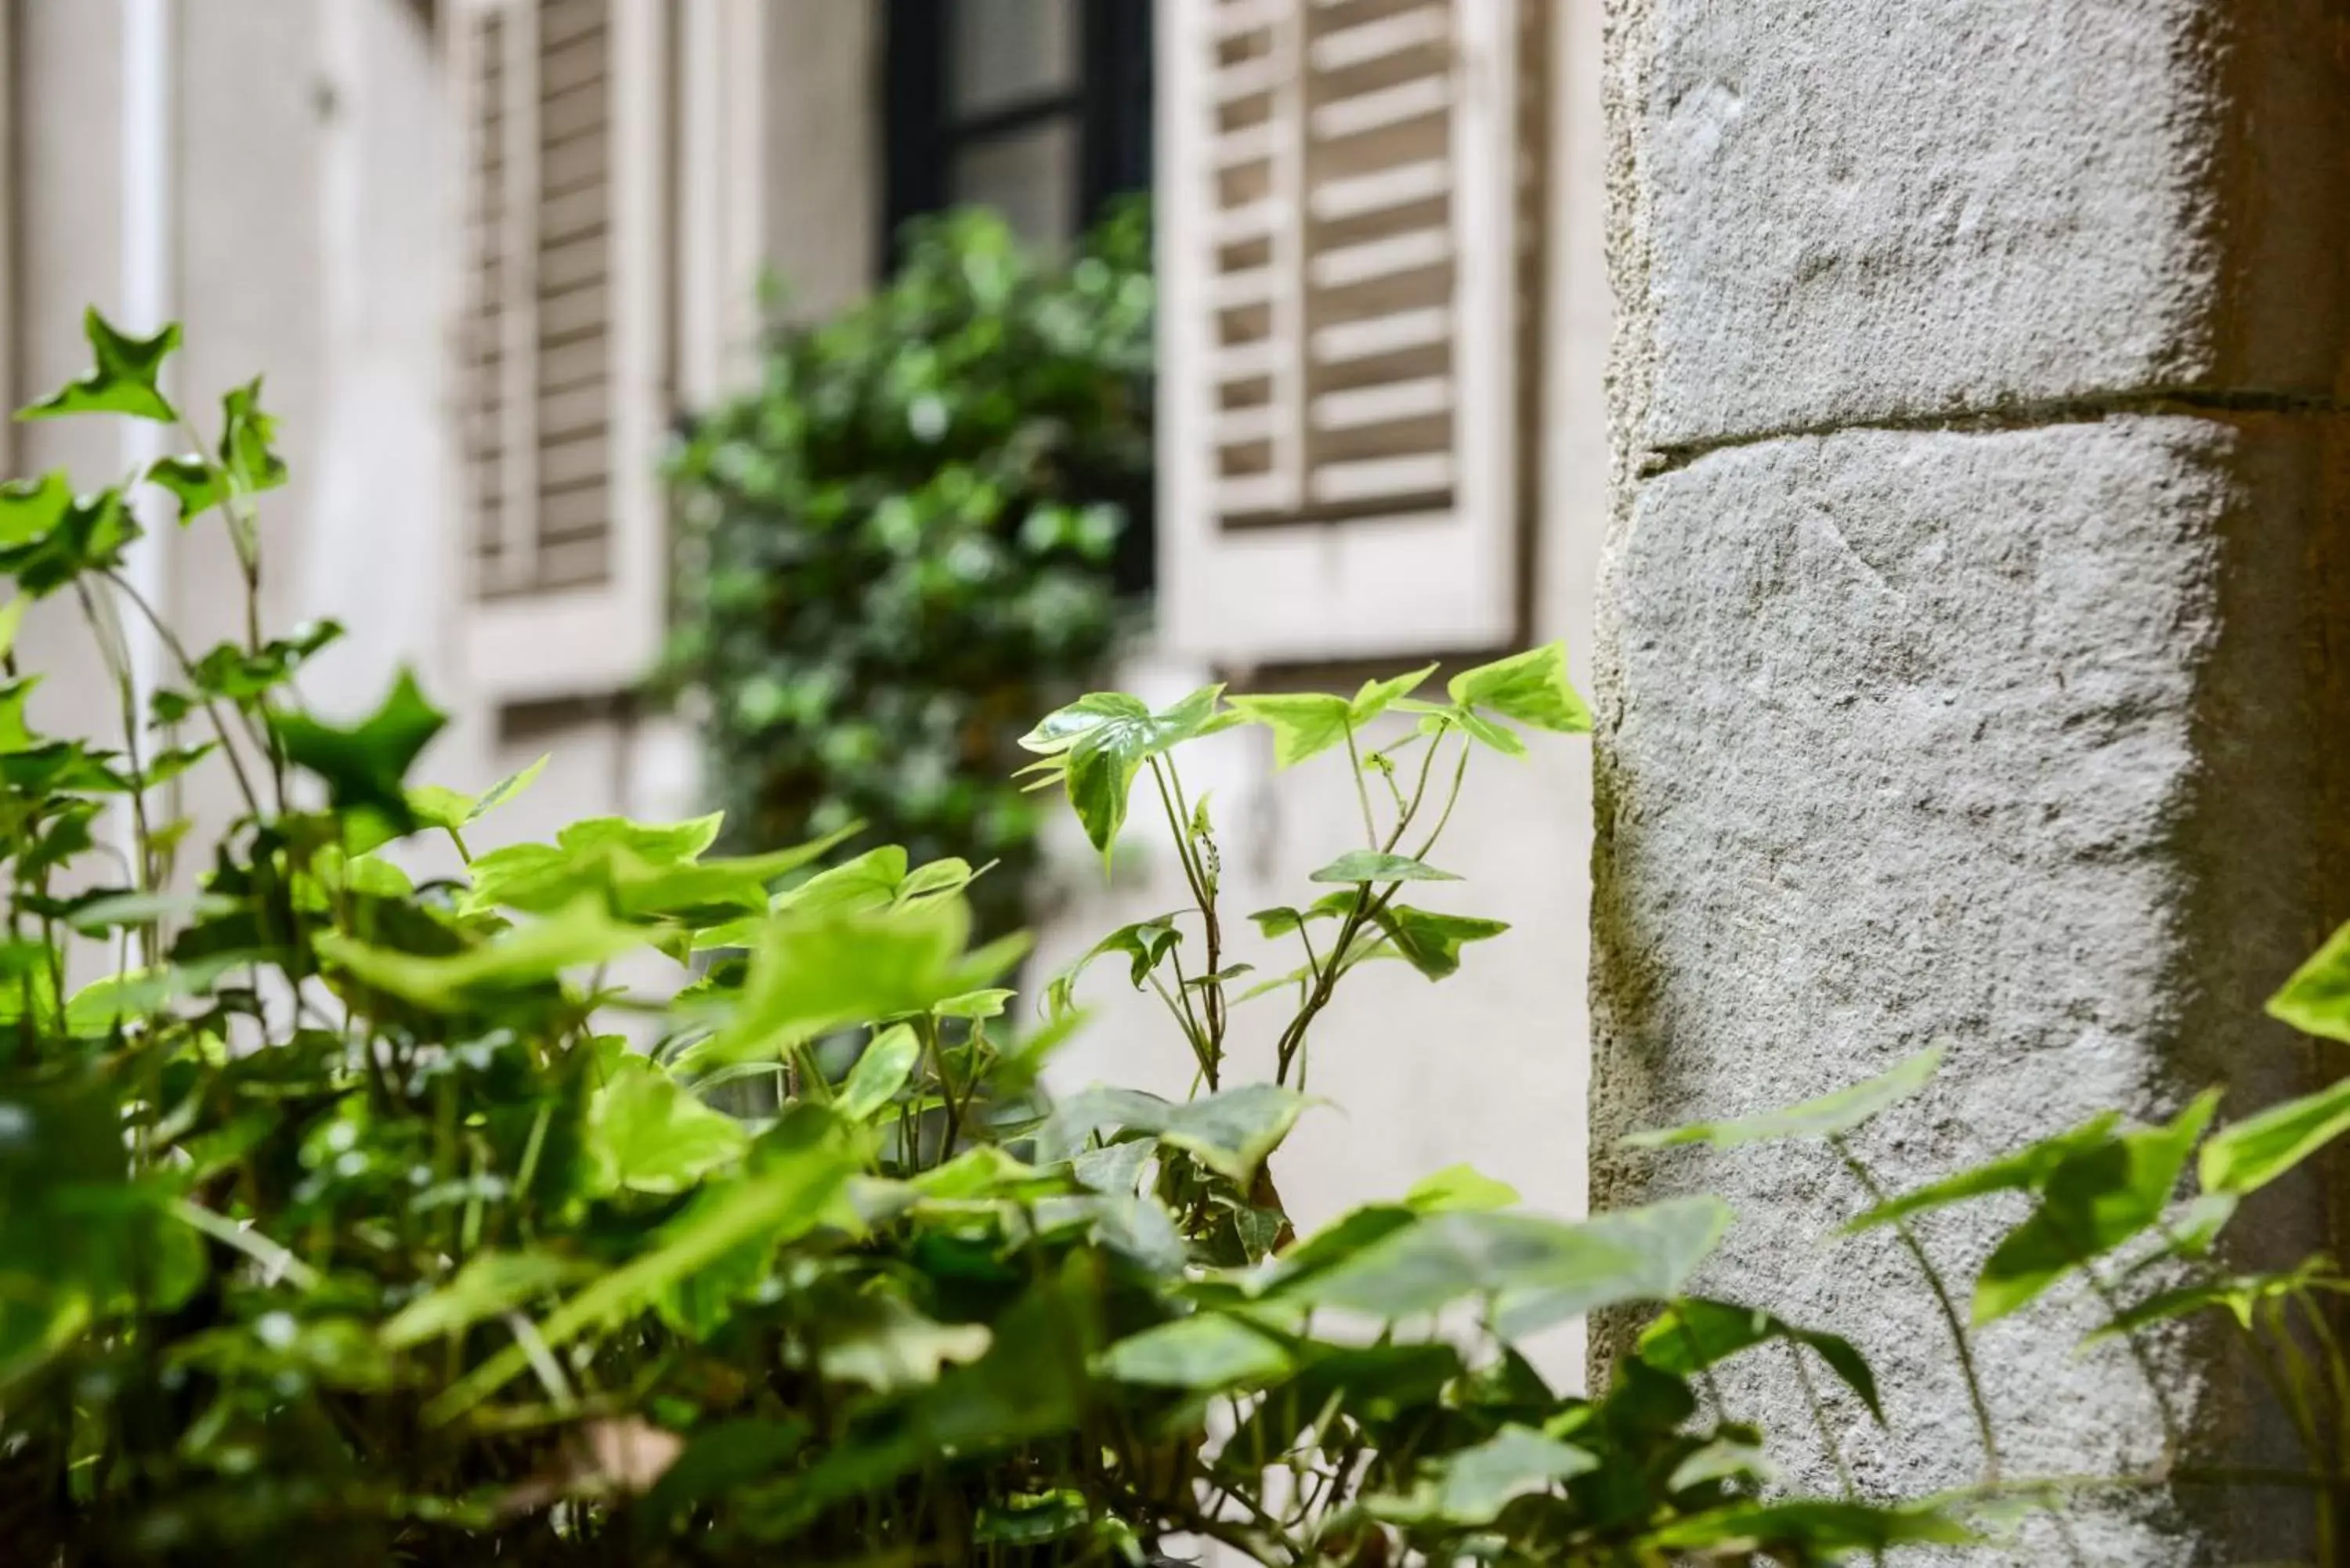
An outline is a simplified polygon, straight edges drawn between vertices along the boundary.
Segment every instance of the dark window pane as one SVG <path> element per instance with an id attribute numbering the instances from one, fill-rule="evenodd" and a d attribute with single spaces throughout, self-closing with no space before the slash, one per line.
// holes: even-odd
<path id="1" fill-rule="evenodd" d="M 955 202 L 985 205 L 1003 213 L 1017 234 L 1031 243 L 1055 249 L 1066 246 L 1077 229 L 1077 130 L 1072 119 L 1056 119 L 963 147 L 954 160 L 951 192 Z"/>
<path id="2" fill-rule="evenodd" d="M 950 98 L 957 115 L 969 116 L 1040 96 L 1068 91 L 1077 85 L 1081 32 L 1076 0 L 951 0 L 951 20 L 947 46 L 951 66 Z"/>

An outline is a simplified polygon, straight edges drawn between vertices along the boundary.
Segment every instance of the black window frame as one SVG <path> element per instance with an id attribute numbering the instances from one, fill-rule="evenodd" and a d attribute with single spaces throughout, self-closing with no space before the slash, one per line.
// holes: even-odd
<path id="1" fill-rule="evenodd" d="M 1077 81 L 1073 88 L 1036 93 L 970 115 L 957 115 L 951 106 L 953 76 L 949 7 L 958 0 L 889 0 L 885 16 L 885 183 L 880 257 L 884 276 L 897 266 L 902 226 L 910 220 L 952 205 L 951 176 L 959 154 L 968 148 L 1060 119 L 1074 122 L 1079 141 L 1075 207 L 1080 232 L 1097 223 L 1118 196 L 1149 190 L 1153 158 L 1152 11 L 1148 0 L 1076 0 L 1080 35 Z"/>

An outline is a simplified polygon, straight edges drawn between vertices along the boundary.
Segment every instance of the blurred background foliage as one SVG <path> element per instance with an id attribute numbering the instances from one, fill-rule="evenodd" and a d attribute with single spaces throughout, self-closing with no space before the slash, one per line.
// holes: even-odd
<path id="1" fill-rule="evenodd" d="M 1066 260 L 1029 252 L 993 213 L 953 212 L 909 227 L 899 273 L 870 299 L 823 323 L 777 327 L 764 346 L 757 388 L 692 420 L 669 462 L 682 520 L 676 628 L 660 681 L 700 726 L 705 794 L 741 847 L 794 842 L 860 820 L 920 861 L 953 855 L 997 867 L 972 888 L 983 929 L 1006 930 L 1024 919 L 1041 809 L 1007 777 L 1024 758 L 1013 743 L 1032 719 L 1097 682 L 1149 571 L 1152 295 L 1149 209 L 1139 202 L 1118 209 Z"/>

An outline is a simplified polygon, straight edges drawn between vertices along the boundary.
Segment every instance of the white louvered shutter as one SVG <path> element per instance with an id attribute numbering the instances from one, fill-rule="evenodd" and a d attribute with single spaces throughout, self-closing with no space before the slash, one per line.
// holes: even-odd
<path id="1" fill-rule="evenodd" d="M 1529 30 L 1543 0 L 1166 0 L 1161 8 L 1162 617 L 1175 649 L 1236 667 L 1492 648 L 1521 635 L 1528 375 L 1521 353 L 1533 330 L 1540 101 L 1519 79 L 1542 55 Z"/>
<path id="2" fill-rule="evenodd" d="M 452 97 L 460 114 L 463 259 L 457 383 L 470 589 L 465 652 L 469 674 L 494 699 L 515 701 L 608 692 L 640 677 L 658 649 L 664 588 L 663 506 L 655 472 L 666 410 L 665 366 L 663 18 L 660 0 L 463 0 L 450 8 Z"/>

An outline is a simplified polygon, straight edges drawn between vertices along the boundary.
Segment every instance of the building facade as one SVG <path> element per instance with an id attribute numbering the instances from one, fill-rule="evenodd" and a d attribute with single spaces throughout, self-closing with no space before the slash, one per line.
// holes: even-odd
<path id="1" fill-rule="evenodd" d="M 1538 0 L 15 0 L 7 5 L 5 394 L 19 402 L 79 370 L 84 303 L 136 327 L 175 317 L 189 329 L 175 390 L 193 401 L 261 369 L 295 476 L 265 506 L 273 620 L 334 616 L 353 636 L 305 679 L 322 706 L 362 709 L 403 660 L 457 717 L 426 771 L 465 788 L 553 752 L 548 774 L 498 821 L 517 836 L 589 813 L 681 815 L 696 809 L 691 736 L 629 694 L 659 648 L 667 591 L 667 517 L 654 469 L 673 419 L 736 385 L 753 364 L 762 273 L 804 317 L 850 302 L 882 275 L 895 223 L 941 204 L 987 202 L 1040 243 L 1061 243 L 1118 191 L 1152 186 L 1163 220 L 1162 429 L 1154 631 L 1120 673 L 1152 696 L 1216 679 L 1270 688 L 1333 683 L 1560 637 L 1585 650 L 1606 498 L 1597 8 Z M 1587 749 L 1565 740 L 1482 769 L 1449 849 L 1470 909 L 1515 926 L 1440 991 L 1396 965 L 1335 1008 L 1313 1086 L 1336 1103 L 1300 1127 L 1286 1196 L 1309 1219 L 1468 1158 L 1556 1211 L 1583 1205 Z M 1273 779 L 1262 736 L 1232 734 L 1201 759 L 1226 828 L 1229 897 L 1281 903 L 1348 839 L 1355 796 L 1342 767 Z M 1125 853 L 1109 885 L 1072 834 L 1041 938 L 1045 966 L 1172 900 L 1172 860 Z M 234 561 L 203 531 L 156 530 L 136 568 L 194 637 L 225 634 L 236 598 Z M 1101 1014 L 1066 1070 L 1185 1083 L 1182 1049 L 1123 987 L 1097 975 Z M 12 431 L 15 469 L 113 476 L 137 457 L 113 431 L 68 421 Z M 107 709 L 74 625 L 33 626 L 51 718 Z"/>

